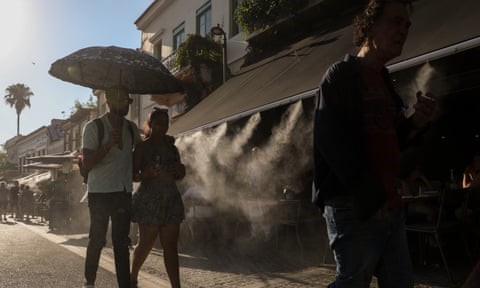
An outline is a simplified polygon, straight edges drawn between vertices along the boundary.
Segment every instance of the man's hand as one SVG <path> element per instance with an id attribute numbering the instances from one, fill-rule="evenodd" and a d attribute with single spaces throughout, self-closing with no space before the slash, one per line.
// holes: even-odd
<path id="1" fill-rule="evenodd" d="M 386 218 L 388 215 L 388 205 L 386 202 L 385 205 L 378 210 L 377 211 L 374 217 L 377 219 L 381 220 Z"/>
<path id="2" fill-rule="evenodd" d="M 117 144 L 121 143 L 121 135 L 120 131 L 116 129 L 112 129 L 110 132 L 109 137 L 107 144 L 108 147 L 110 148 L 114 146 L 115 145 L 119 145 Z"/>
<path id="3" fill-rule="evenodd" d="M 414 128 L 419 129 L 423 127 L 433 119 L 434 112 L 437 104 L 434 95 L 429 92 L 424 96 L 421 91 L 418 91 L 416 95 L 417 95 L 417 103 L 415 106 L 415 113 L 412 119 Z"/>

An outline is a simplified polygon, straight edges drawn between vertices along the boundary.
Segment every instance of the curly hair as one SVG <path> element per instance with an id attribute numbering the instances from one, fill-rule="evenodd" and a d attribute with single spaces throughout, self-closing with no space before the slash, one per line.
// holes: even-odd
<path id="1" fill-rule="evenodd" d="M 367 38 L 368 33 L 378 20 L 383 14 L 386 4 L 394 2 L 400 3 L 404 5 L 411 11 L 412 9 L 412 2 L 415 0 L 369 0 L 368 4 L 363 12 L 355 18 L 353 26 L 354 27 L 353 38 L 353 44 L 358 47 L 359 47 L 364 43 Z"/>
<path id="2" fill-rule="evenodd" d="M 151 128 L 151 124 L 154 119 L 161 117 L 167 117 L 165 118 L 169 119 L 168 109 L 165 109 L 157 107 L 153 107 L 153 110 L 150 112 L 146 121 L 144 124 L 144 133 L 145 137 L 147 137 L 151 136 L 152 129 Z"/>

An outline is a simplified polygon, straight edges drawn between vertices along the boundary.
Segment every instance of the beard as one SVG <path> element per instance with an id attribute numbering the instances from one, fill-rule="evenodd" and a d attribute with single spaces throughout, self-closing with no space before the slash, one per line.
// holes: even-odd
<path id="1" fill-rule="evenodd" d="M 128 106 L 125 108 L 120 108 L 110 109 L 110 112 L 116 115 L 121 117 L 125 117 L 128 113 L 129 112 L 129 108 Z"/>

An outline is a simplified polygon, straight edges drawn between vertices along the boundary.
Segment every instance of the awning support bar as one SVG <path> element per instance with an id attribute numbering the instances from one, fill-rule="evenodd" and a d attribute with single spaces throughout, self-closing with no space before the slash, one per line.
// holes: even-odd
<path id="1" fill-rule="evenodd" d="M 418 56 L 387 66 L 390 73 L 391 73 L 408 68 L 412 67 L 416 65 L 454 54 L 470 49 L 475 47 L 480 46 L 480 36 L 454 45 L 453 45 L 437 50 Z"/>
<path id="2" fill-rule="evenodd" d="M 305 91 L 290 97 L 285 98 L 280 100 L 263 105 L 250 110 L 244 111 L 240 113 L 227 117 L 221 119 L 201 126 L 196 127 L 192 129 L 175 135 L 175 137 L 180 137 L 187 134 L 190 134 L 197 131 L 202 130 L 206 128 L 210 128 L 228 121 L 233 121 L 253 114 L 271 109 L 280 106 L 292 103 L 302 99 L 311 97 L 315 95 L 318 90 L 318 88 L 306 91 Z"/>

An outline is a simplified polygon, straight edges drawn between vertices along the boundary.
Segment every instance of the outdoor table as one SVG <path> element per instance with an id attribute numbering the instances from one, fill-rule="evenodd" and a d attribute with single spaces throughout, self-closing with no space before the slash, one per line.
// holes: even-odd
<path id="1" fill-rule="evenodd" d="M 440 196 L 440 192 L 435 190 L 431 190 L 433 191 L 426 191 L 421 194 L 415 195 L 402 195 L 401 198 L 404 203 L 408 204 L 408 203 L 421 201 L 428 200 L 432 200 L 437 198 Z"/>

